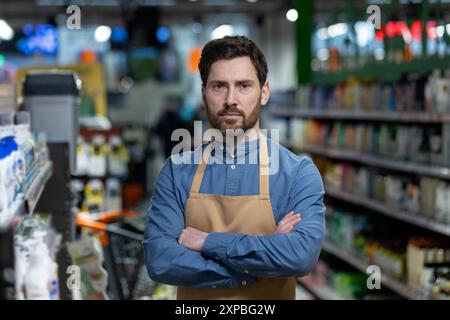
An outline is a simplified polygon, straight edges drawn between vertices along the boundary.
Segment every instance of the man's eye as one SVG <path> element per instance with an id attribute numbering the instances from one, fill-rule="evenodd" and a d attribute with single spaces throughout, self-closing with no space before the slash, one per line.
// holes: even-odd
<path id="1" fill-rule="evenodd" d="M 248 83 L 243 83 L 245 84 L 241 84 L 241 88 L 244 89 L 248 89 L 252 86 Z"/>
<path id="2" fill-rule="evenodd" d="M 214 86 L 213 84 L 213 89 L 218 90 L 220 90 L 224 88 L 224 85 L 222 84 L 215 84 Z"/>

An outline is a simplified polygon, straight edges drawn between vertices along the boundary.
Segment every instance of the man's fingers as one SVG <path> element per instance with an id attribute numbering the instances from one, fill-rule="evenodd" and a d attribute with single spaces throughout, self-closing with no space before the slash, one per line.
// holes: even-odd
<path id="1" fill-rule="evenodd" d="M 288 226 L 287 226 L 283 228 L 282 228 L 275 233 L 282 234 L 289 233 L 293 231 L 294 227 L 294 225 L 290 225 Z"/>
<path id="2" fill-rule="evenodd" d="M 285 215 L 280 221 L 278 224 L 278 225 L 282 225 L 286 223 L 289 219 L 290 218 L 292 217 L 293 213 L 293 211 L 291 211 Z"/>
<path id="3" fill-rule="evenodd" d="M 294 221 L 299 220 L 297 219 L 301 218 L 301 213 L 300 215 L 299 213 L 294 215 L 288 216 L 284 218 L 280 221 L 279 225 L 283 226 L 292 223 Z"/>
<path id="4" fill-rule="evenodd" d="M 296 214 L 288 217 L 289 213 L 286 217 L 282 219 L 278 225 L 275 231 L 276 234 L 288 233 L 292 231 L 297 223 L 301 221 L 301 214 Z"/>
<path id="5" fill-rule="evenodd" d="M 297 214 L 284 218 L 278 223 L 277 228 L 281 228 L 289 225 L 294 223 L 294 224 L 301 220 L 301 216 L 300 214 Z"/>
<path id="6" fill-rule="evenodd" d="M 179 237 L 178 242 L 178 243 L 182 244 L 184 240 L 185 236 L 186 229 L 183 229 Z"/>
<path id="7" fill-rule="evenodd" d="M 294 214 L 294 212 L 292 211 L 290 212 L 284 217 L 283 218 L 280 222 L 283 221 L 287 221 L 299 216 L 301 216 L 301 214 L 299 213 Z"/>

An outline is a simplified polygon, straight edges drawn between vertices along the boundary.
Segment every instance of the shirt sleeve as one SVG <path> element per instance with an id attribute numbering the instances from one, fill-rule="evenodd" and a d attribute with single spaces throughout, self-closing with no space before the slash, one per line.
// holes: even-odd
<path id="1" fill-rule="evenodd" d="M 220 233 L 210 233 L 207 237 L 204 244 L 203 253 L 220 261 L 234 270 L 259 277 L 280 277 L 301 276 L 310 272 L 316 263 L 319 256 L 325 231 L 325 206 L 323 202 L 324 189 L 320 174 L 311 159 L 305 157 L 297 168 L 297 173 L 289 194 L 289 208 L 302 215 L 302 220 L 296 224 L 294 230 L 287 234 L 277 234 L 262 236 L 252 236 L 244 234 Z"/>
<path id="2" fill-rule="evenodd" d="M 146 266 L 150 277 L 155 281 L 172 285 L 191 287 L 239 287 L 243 281 L 249 284 L 255 282 L 255 277 L 240 273 L 227 267 L 222 263 L 205 256 L 201 253 L 186 248 L 178 243 L 178 237 L 185 226 L 184 217 L 184 210 L 177 199 L 174 187 L 172 165 L 169 158 L 165 163 L 158 177 L 149 213 L 149 223 L 145 233 L 143 242 Z"/>

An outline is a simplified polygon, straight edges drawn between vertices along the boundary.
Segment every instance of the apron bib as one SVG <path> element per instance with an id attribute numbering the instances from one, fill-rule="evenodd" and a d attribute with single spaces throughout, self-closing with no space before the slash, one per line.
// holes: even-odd
<path id="1" fill-rule="evenodd" d="M 212 148 L 211 143 L 206 147 L 201 161 L 196 170 L 185 210 L 186 227 L 192 227 L 208 233 L 213 232 L 242 233 L 253 235 L 270 235 L 274 233 L 276 226 L 270 201 L 269 186 L 269 166 L 267 140 L 260 134 L 260 148 L 259 159 L 260 173 L 259 177 L 260 195 L 242 196 L 229 196 L 209 194 L 204 194 L 199 192 L 204 173 Z M 197 288 L 177 287 L 177 299 L 196 299 L 200 300 L 213 299 L 266 300 L 295 300 L 296 281 L 294 276 L 289 278 L 258 278 L 254 284 L 233 288 Z"/>

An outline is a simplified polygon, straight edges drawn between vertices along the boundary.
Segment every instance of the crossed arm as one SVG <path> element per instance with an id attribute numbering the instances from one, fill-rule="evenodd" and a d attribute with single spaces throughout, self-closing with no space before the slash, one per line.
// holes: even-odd
<path id="1" fill-rule="evenodd" d="M 150 277 L 156 281 L 176 285 L 194 287 L 239 287 L 244 280 L 249 284 L 255 281 L 256 277 L 282 277 L 306 274 L 312 269 L 319 255 L 324 228 L 323 186 L 316 181 L 318 173 L 312 167 L 301 175 L 301 185 L 293 186 L 292 196 L 294 212 L 302 212 L 302 216 L 289 214 L 279 222 L 274 234 L 265 236 L 252 236 L 244 234 L 218 233 L 208 233 L 192 228 L 185 228 L 182 206 L 176 197 L 171 176 L 170 165 L 166 162 L 158 180 L 149 215 L 149 224 L 145 236 L 144 245 L 146 262 Z"/>
<path id="2" fill-rule="evenodd" d="M 202 252 L 204 245 L 206 239 L 209 233 L 190 227 L 187 228 L 183 229 L 178 240 L 178 243 L 193 251 Z M 301 213 L 294 214 L 292 210 L 279 222 L 275 230 L 274 229 L 274 234 L 283 234 L 288 233 L 293 231 L 294 227 L 297 223 L 301 221 Z"/>

